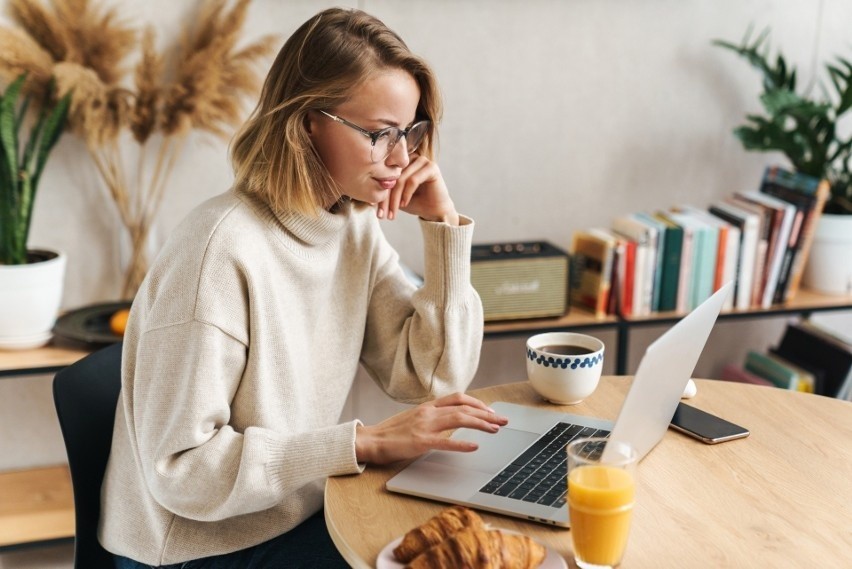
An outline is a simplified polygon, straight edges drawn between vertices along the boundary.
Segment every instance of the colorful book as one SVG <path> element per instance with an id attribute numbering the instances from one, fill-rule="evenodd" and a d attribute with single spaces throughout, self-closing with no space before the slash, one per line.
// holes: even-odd
<path id="1" fill-rule="evenodd" d="M 673 209 L 670 214 L 671 218 L 677 223 L 692 233 L 693 237 L 692 268 L 691 266 L 689 295 L 686 306 L 686 310 L 692 310 L 712 295 L 715 272 L 717 263 L 716 259 L 718 238 L 718 230 L 690 213 L 681 209 Z"/>
<path id="2" fill-rule="evenodd" d="M 663 253 L 659 308 L 660 311 L 673 311 L 677 309 L 677 299 L 679 294 L 680 272 L 681 258 L 683 254 L 683 229 L 660 214 L 656 214 L 651 217 L 665 226 L 664 243 L 664 253 Z"/>
<path id="3" fill-rule="evenodd" d="M 572 242 L 572 277 L 571 304 L 591 310 L 598 317 L 605 316 L 611 285 L 612 265 L 615 246 L 614 240 L 598 235 L 590 231 L 582 230 L 574 232 Z"/>
<path id="4" fill-rule="evenodd" d="M 711 206 L 708 212 L 739 229 L 740 234 L 739 239 L 738 261 L 735 272 L 736 277 L 735 298 L 734 306 L 739 309 L 748 309 L 751 305 L 754 274 L 758 243 L 759 219 L 757 215 L 726 202 L 721 202 Z"/>
<path id="5" fill-rule="evenodd" d="M 790 261 L 783 300 L 787 301 L 793 298 L 798 290 L 804 269 L 814 237 L 817 221 L 829 196 L 830 188 L 828 181 L 803 174 L 791 172 L 775 166 L 766 168 L 761 185 L 760 191 L 792 203 L 802 212 L 801 226 L 798 239 Z"/>
<path id="6" fill-rule="evenodd" d="M 651 249 L 652 253 L 649 257 L 649 264 L 652 268 L 652 288 L 651 311 L 654 312 L 661 310 L 660 305 L 661 285 L 663 274 L 663 262 L 665 250 L 665 245 L 666 225 L 645 213 L 642 212 L 633 214 L 630 216 L 640 223 L 645 224 L 651 232 Z"/>
<path id="7" fill-rule="evenodd" d="M 775 353 L 771 351 L 765 355 L 769 358 L 773 360 L 780 365 L 787 367 L 790 371 L 796 374 L 797 378 L 797 383 L 796 390 L 801 392 L 810 393 L 814 393 L 816 383 L 814 374 L 807 370 L 797 365 Z"/>
<path id="8" fill-rule="evenodd" d="M 793 390 L 798 390 L 799 380 L 798 374 L 787 366 L 781 364 L 776 360 L 765 354 L 752 350 L 747 353 L 744 367 L 746 371 L 752 373 L 770 381 L 777 387 Z"/>
<path id="9" fill-rule="evenodd" d="M 763 193 L 753 192 L 740 192 L 735 195 L 740 198 L 767 208 L 772 212 L 771 231 L 769 240 L 767 258 L 766 281 L 761 300 L 761 307 L 767 308 L 772 305 L 779 282 L 780 269 L 789 246 L 790 234 L 796 212 L 796 207 L 785 201 Z"/>
<path id="10" fill-rule="evenodd" d="M 726 200 L 731 204 L 758 216 L 758 235 L 755 255 L 750 306 L 757 307 L 761 306 L 766 283 L 766 270 L 773 213 L 769 208 L 733 197 Z"/>
<path id="11" fill-rule="evenodd" d="M 852 347 L 834 339 L 829 335 L 820 332 L 815 324 L 793 323 L 788 323 L 782 338 L 777 347 L 776 353 L 789 360 L 805 362 L 825 370 L 824 382 L 817 394 L 834 397 L 843 393 L 852 373 Z"/>
<path id="12" fill-rule="evenodd" d="M 632 314 L 639 316 L 645 316 L 652 312 L 654 276 L 656 261 L 656 229 L 641 221 L 629 215 L 613 219 L 612 226 L 614 231 L 635 243 L 635 250 L 632 298 L 633 298 Z"/>

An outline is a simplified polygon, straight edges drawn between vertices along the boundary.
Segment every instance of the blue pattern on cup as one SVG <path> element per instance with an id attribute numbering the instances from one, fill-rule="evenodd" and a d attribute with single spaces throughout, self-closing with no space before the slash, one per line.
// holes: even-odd
<path id="1" fill-rule="evenodd" d="M 604 352 L 591 356 L 583 356 L 571 358 L 569 357 L 556 357 L 542 353 L 538 353 L 534 350 L 527 348 L 527 355 L 528 359 L 544 367 L 560 367 L 565 370 L 570 364 L 571 369 L 584 368 L 592 368 L 602 363 Z"/>

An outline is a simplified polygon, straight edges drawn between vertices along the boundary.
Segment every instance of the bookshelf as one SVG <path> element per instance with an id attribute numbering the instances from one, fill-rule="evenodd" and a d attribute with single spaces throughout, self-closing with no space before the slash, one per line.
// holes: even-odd
<path id="1" fill-rule="evenodd" d="M 485 324 L 485 338 L 520 336 L 547 331 L 580 331 L 594 329 L 614 330 L 616 334 L 616 344 L 615 375 L 628 375 L 627 360 L 631 331 L 640 328 L 674 323 L 684 316 L 684 313 L 672 312 L 653 313 L 645 316 L 609 316 L 602 318 L 597 318 L 591 313 L 572 307 L 570 312 L 559 318 L 494 322 Z M 767 317 L 789 315 L 800 315 L 807 318 L 811 313 L 852 310 L 852 295 L 839 296 L 827 295 L 801 288 L 794 299 L 787 303 L 764 308 L 735 309 L 722 312 L 719 317 L 720 321 L 743 319 L 756 319 Z"/>
<path id="2" fill-rule="evenodd" d="M 16 528 L 14 533 L 0 532 L 6 538 L 0 541 L 0 551 L 73 538 L 74 513 L 67 467 L 61 466 L 38 468 L 0 473 L 0 489 L 16 500 L 6 500 L 0 492 L 0 523 L 0 528 Z M 530 335 L 548 331 L 577 331 L 606 330 L 615 331 L 617 339 L 615 368 L 617 376 L 627 374 L 627 356 L 631 332 L 637 328 L 673 323 L 684 315 L 673 312 L 658 313 L 640 317 L 607 316 L 599 319 L 589 312 L 574 308 L 562 317 L 492 322 L 485 324 L 485 339 Z M 43 348 L 21 351 L 0 351 L 0 379 L 51 374 L 75 362 L 88 354 L 88 350 L 58 345 L 49 345 Z M 852 296 L 829 296 L 806 290 L 800 290 L 792 302 L 764 309 L 760 308 L 727 311 L 720 314 L 719 320 L 750 319 L 785 315 L 808 315 L 818 312 L 852 310 Z"/>

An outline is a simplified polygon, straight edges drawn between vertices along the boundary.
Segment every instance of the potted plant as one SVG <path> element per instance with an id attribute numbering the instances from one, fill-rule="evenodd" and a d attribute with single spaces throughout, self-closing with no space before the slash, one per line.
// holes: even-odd
<path id="1" fill-rule="evenodd" d="M 68 110 L 70 97 L 66 96 L 54 102 L 49 93 L 42 99 L 36 94 L 25 94 L 26 73 L 16 78 L 0 96 L 0 349 L 22 349 L 40 346 L 49 341 L 61 300 L 65 263 L 65 255 L 59 252 L 42 249 L 28 249 L 27 245 L 37 187 L 49 154 L 63 131 Z M 34 121 L 29 121 L 26 116 L 31 103 L 39 107 Z M 22 135 L 27 129 L 26 141 Z"/>
<path id="2" fill-rule="evenodd" d="M 796 68 L 788 64 L 780 53 L 772 61 L 769 55 L 768 31 L 764 31 L 752 42 L 750 30 L 740 45 L 718 40 L 713 44 L 733 51 L 746 60 L 762 74 L 763 80 L 760 98 L 764 114 L 748 114 L 746 124 L 735 128 L 734 133 L 747 150 L 782 152 L 798 172 L 829 181 L 831 192 L 817 226 L 813 244 L 803 278 L 805 286 L 828 294 L 852 294 L 852 169 L 852 135 L 844 138 L 836 125 L 852 108 L 852 63 L 840 56 L 825 66 L 832 88 L 822 88 L 823 97 L 818 98 L 812 95 L 813 87 L 798 93 Z"/>

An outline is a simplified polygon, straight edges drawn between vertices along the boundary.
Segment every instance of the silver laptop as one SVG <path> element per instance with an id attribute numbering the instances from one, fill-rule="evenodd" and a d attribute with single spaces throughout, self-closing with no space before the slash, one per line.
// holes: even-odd
<path id="1" fill-rule="evenodd" d="M 609 436 L 611 440 L 626 441 L 633 445 L 641 459 L 662 439 L 724 302 L 734 286 L 729 282 L 660 337 L 647 348 L 615 424 L 606 420 L 555 412 L 502 402 L 490 406 L 510 421 L 496 435 L 470 429 L 458 429 L 452 437 L 477 442 L 480 448 L 470 453 L 431 451 L 409 465 L 386 483 L 388 490 L 565 527 L 570 525 L 565 505 L 567 489 L 566 477 L 565 446 L 573 438 L 589 436 Z"/>

